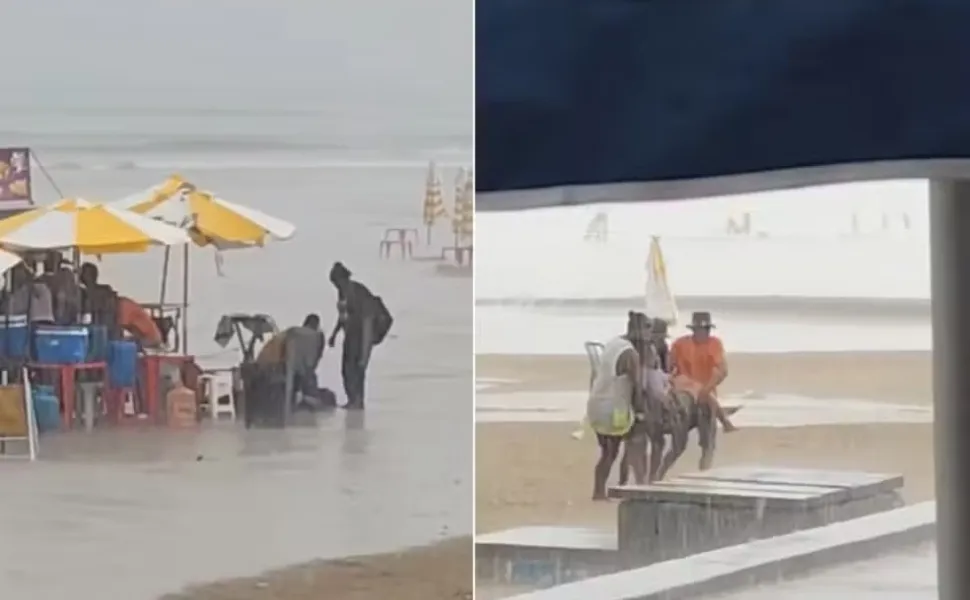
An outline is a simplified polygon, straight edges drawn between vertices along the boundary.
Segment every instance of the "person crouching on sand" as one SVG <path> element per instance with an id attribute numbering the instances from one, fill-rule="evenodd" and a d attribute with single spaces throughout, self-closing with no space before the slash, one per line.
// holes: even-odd
<path id="1" fill-rule="evenodd" d="M 670 350 L 672 382 L 675 390 L 690 392 L 700 403 L 708 403 L 721 423 L 726 433 L 738 430 L 717 399 L 717 386 L 725 380 L 728 374 L 728 367 L 722 341 L 710 333 L 714 326 L 709 312 L 694 312 L 689 327 L 691 334 L 676 339 Z"/>
<path id="2" fill-rule="evenodd" d="M 594 470 L 593 500 L 606 500 L 606 484 L 623 442 L 631 433 L 636 434 L 635 427 L 636 422 L 645 420 L 641 378 L 641 353 L 651 336 L 649 319 L 641 313 L 629 312 L 626 334 L 615 338 L 605 345 L 595 372 L 587 405 L 587 417 L 590 428 L 595 432 L 600 450 L 600 456 Z"/>

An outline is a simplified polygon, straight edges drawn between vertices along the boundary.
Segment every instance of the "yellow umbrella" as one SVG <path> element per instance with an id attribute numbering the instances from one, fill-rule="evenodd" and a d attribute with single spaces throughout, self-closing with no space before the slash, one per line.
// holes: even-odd
<path id="1" fill-rule="evenodd" d="M 187 229 L 197 244 L 202 245 L 212 244 L 221 249 L 263 245 L 268 238 L 283 240 L 291 238 L 295 232 L 295 225 L 261 212 L 220 198 L 209 192 L 201 191 L 177 175 L 173 175 L 162 184 L 112 203 L 116 207 L 125 209 Z"/>
<path id="2" fill-rule="evenodd" d="M 296 228 L 290 223 L 253 209 L 224 200 L 209 192 L 198 190 L 195 186 L 178 175 L 172 175 L 165 181 L 149 189 L 114 202 L 112 206 L 124 209 L 183 228 L 198 246 L 213 245 L 217 250 L 263 246 L 268 239 L 286 240 L 293 236 Z M 183 258 L 182 341 L 187 346 L 187 323 L 189 255 L 187 246 Z M 164 305 L 170 251 L 166 250 L 160 300 Z"/>
<path id="3" fill-rule="evenodd" d="M 447 210 L 444 205 L 444 201 L 441 181 L 438 175 L 435 163 L 431 162 L 429 165 L 427 174 L 423 207 L 423 223 L 426 227 L 426 241 L 430 246 L 432 235 L 432 229 L 439 219 L 447 215 Z"/>
<path id="4" fill-rule="evenodd" d="M 142 252 L 153 246 L 168 246 L 188 243 L 190 239 L 186 232 L 180 229 L 131 212 L 105 205 L 92 203 L 81 199 L 64 199 L 54 204 L 18 214 L 0 221 L 0 246 L 13 251 L 74 249 L 87 254 L 100 254 Z"/>
<path id="5" fill-rule="evenodd" d="M 455 247 L 465 244 L 470 245 L 473 240 L 474 200 L 474 180 L 472 172 L 460 173 L 458 181 L 456 185 L 454 213 L 452 217 L 452 228 L 455 239 Z"/>

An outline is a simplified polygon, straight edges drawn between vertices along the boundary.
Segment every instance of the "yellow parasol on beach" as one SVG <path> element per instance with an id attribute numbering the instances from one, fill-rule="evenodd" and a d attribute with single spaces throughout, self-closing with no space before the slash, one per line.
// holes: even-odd
<path id="1" fill-rule="evenodd" d="M 74 249 L 85 254 L 101 254 L 142 252 L 153 246 L 170 246 L 190 243 L 188 233 L 180 229 L 122 209 L 81 199 L 65 199 L 49 206 L 41 207 L 0 220 L 0 247 L 14 251 Z"/>
<path id="2" fill-rule="evenodd" d="M 652 236 L 646 266 L 647 271 L 645 300 L 646 306 L 646 314 L 654 318 L 661 318 L 671 325 L 676 324 L 679 318 L 679 311 L 675 298 L 672 293 L 667 278 L 667 269 L 660 243 L 660 236 Z"/>
<path id="3" fill-rule="evenodd" d="M 429 164 L 426 180 L 422 222 L 426 228 L 426 243 L 430 246 L 432 239 L 432 232 L 433 228 L 439 219 L 447 215 L 447 210 L 444 204 L 444 200 L 441 181 L 435 164 L 432 160 Z"/>
<path id="4" fill-rule="evenodd" d="M 293 224 L 253 209 L 221 199 L 210 192 L 198 190 L 194 185 L 174 174 L 164 182 L 149 189 L 114 202 L 112 206 L 118 207 L 181 227 L 187 230 L 198 245 L 213 245 L 219 249 L 261 246 L 269 239 L 287 240 L 293 236 L 296 228 Z"/>
<path id="5" fill-rule="evenodd" d="M 293 224 L 256 210 L 223 199 L 210 192 L 200 190 L 194 185 L 176 174 L 156 186 L 114 202 L 112 206 L 122 208 L 157 221 L 162 221 L 184 230 L 197 246 L 213 245 L 217 251 L 262 246 L 270 239 L 289 240 L 295 233 L 296 228 Z M 187 346 L 187 322 L 189 259 L 189 252 L 187 246 L 183 256 L 182 344 Z M 165 303 L 170 251 L 166 250 L 163 266 L 163 275 L 160 296 L 160 305 Z"/>
<path id="6" fill-rule="evenodd" d="M 456 184 L 454 207 L 452 218 L 452 229 L 455 239 L 455 247 L 470 246 L 473 242 L 474 206 L 474 180 L 472 171 L 466 172 L 462 170 L 459 174 Z"/>

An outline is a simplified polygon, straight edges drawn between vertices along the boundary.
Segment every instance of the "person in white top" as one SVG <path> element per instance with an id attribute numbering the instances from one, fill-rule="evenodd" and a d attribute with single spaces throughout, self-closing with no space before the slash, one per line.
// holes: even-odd
<path id="1" fill-rule="evenodd" d="M 595 372 L 587 406 L 587 418 L 590 426 L 596 434 L 600 450 L 600 456 L 594 470 L 593 500 L 606 500 L 606 483 L 623 442 L 635 429 L 636 422 L 646 419 L 642 400 L 641 365 L 641 354 L 645 349 L 651 334 L 650 321 L 644 314 L 631 311 L 628 315 L 627 333 L 606 343 Z M 633 466 L 635 474 L 645 466 L 634 460 Z"/>

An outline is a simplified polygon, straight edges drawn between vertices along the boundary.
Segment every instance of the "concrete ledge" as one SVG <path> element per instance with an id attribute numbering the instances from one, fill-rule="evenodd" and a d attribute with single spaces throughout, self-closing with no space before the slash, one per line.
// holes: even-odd
<path id="1" fill-rule="evenodd" d="M 616 572 L 619 564 L 616 538 L 615 534 L 594 529 L 570 527 L 525 527 L 477 536 L 475 541 L 476 575 L 477 580 L 516 585 L 525 585 L 531 588 L 552 586 Z"/>
<path id="2" fill-rule="evenodd" d="M 931 541 L 936 535 L 936 502 L 923 503 L 785 535 L 756 541 L 614 574 L 597 577 L 516 596 L 506 600 L 677 600 L 695 598 L 803 575 L 810 571 L 852 561 L 862 560 L 903 547 Z"/>

